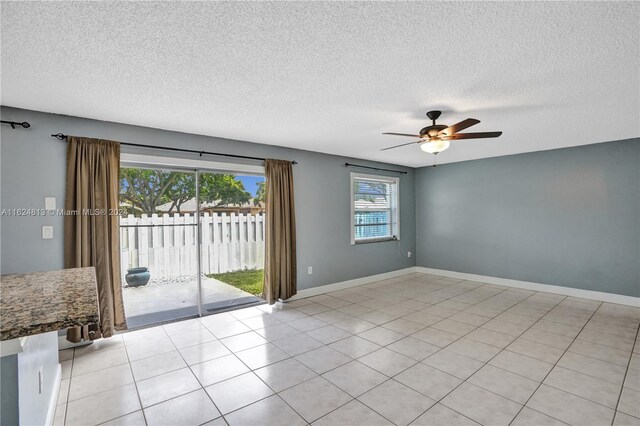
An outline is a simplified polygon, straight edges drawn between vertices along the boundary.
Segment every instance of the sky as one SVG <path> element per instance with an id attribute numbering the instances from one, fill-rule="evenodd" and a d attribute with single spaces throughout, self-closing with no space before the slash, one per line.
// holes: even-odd
<path id="1" fill-rule="evenodd" d="M 265 181 L 263 176 L 243 176 L 237 175 L 236 178 L 242 182 L 246 190 L 251 193 L 253 198 L 256 194 L 257 187 L 256 183 Z"/>

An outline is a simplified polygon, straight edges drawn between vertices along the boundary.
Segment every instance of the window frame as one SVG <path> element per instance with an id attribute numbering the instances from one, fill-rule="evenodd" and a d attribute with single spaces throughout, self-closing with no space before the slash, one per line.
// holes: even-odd
<path id="1" fill-rule="evenodd" d="M 350 234 L 351 245 L 400 240 L 400 178 L 393 176 L 367 174 L 355 172 L 350 172 Z M 391 215 L 391 235 L 383 237 L 365 238 L 355 239 L 355 205 L 354 182 L 357 179 L 379 181 L 395 185 L 395 194 L 392 194 L 390 211 Z"/>

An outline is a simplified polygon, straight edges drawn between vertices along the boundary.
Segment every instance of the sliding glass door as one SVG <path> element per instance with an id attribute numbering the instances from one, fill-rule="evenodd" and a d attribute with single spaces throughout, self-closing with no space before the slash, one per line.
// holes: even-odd
<path id="1" fill-rule="evenodd" d="M 198 314 L 199 262 L 197 208 L 195 197 L 197 172 L 138 168 L 121 168 L 120 175 L 120 206 L 124 213 L 120 218 L 120 235 L 123 296 L 128 324 L 130 328 L 173 320 Z"/>
<path id="2" fill-rule="evenodd" d="M 201 293 L 203 314 L 243 304 L 261 302 L 263 278 L 264 250 L 264 177 L 224 173 L 199 172 L 200 221 L 201 241 L 201 264 L 202 272 Z"/>
<path id="3" fill-rule="evenodd" d="M 124 305 L 129 329 L 209 313 L 239 305 L 261 302 L 264 253 L 264 178 L 260 176 L 242 176 L 226 173 L 132 167 L 122 167 L 120 175 L 120 203 L 123 214 L 120 219 L 121 261 Z"/>

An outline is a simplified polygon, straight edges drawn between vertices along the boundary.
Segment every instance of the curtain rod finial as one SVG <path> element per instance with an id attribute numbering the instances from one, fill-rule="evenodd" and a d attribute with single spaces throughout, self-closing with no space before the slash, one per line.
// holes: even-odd
<path id="1" fill-rule="evenodd" d="M 0 120 L 0 123 L 10 125 L 12 129 L 16 129 L 16 126 L 20 126 L 26 129 L 31 127 L 30 123 L 26 122 L 18 122 L 14 121 Z"/>
<path id="2" fill-rule="evenodd" d="M 58 134 L 51 134 L 51 137 L 53 137 L 59 140 L 63 140 L 67 138 L 67 135 L 65 135 L 61 133 L 56 133 Z"/>

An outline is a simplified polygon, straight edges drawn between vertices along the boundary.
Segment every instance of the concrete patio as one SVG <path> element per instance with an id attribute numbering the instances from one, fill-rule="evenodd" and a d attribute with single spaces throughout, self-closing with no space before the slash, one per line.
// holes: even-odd
<path id="1" fill-rule="evenodd" d="M 129 328 L 135 328 L 185 317 L 197 315 L 197 282 L 194 276 L 192 280 L 163 284 L 156 284 L 152 282 L 146 286 L 136 287 L 123 287 L 123 295 L 126 315 Z M 213 312 L 240 305 L 260 303 L 262 299 L 223 282 L 212 278 L 202 277 L 203 313 Z"/>

